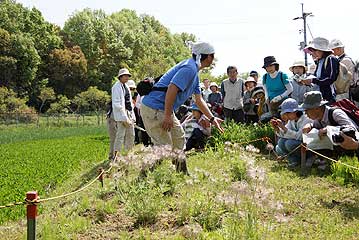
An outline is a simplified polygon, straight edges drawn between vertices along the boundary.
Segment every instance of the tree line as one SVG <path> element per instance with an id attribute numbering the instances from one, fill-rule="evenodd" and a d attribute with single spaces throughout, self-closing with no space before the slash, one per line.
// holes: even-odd
<path id="1" fill-rule="evenodd" d="M 131 71 L 135 80 L 140 80 L 147 76 L 155 77 L 162 74 L 173 65 L 190 56 L 190 50 L 186 45 L 186 41 L 195 41 L 195 36 L 187 33 L 173 34 L 155 18 L 146 14 L 138 15 L 135 11 L 126 9 L 111 14 L 107 14 L 101 10 L 86 9 L 76 12 L 69 17 L 62 28 L 44 20 L 40 11 L 35 8 L 30 9 L 25 7 L 13 0 L 0 0 L 0 113 L 19 111 L 32 112 L 95 111 L 105 108 L 114 78 L 120 68 L 125 67 Z"/>

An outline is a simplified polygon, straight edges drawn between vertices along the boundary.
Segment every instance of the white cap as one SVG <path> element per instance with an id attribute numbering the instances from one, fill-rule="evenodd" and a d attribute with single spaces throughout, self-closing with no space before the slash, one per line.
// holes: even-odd
<path id="1" fill-rule="evenodd" d="M 214 86 L 218 88 L 218 84 L 215 82 L 211 82 L 210 87 Z"/>
<path id="2" fill-rule="evenodd" d="M 342 42 L 338 39 L 334 39 L 330 42 L 329 47 L 329 48 L 333 49 L 338 48 L 343 48 L 344 46 Z"/>
<path id="3" fill-rule="evenodd" d="M 129 88 L 136 88 L 136 85 L 134 80 L 128 80 L 128 82 L 126 83 Z"/>

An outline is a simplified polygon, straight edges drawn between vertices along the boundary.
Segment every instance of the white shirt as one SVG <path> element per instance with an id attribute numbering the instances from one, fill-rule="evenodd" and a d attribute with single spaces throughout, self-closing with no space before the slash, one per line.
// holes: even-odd
<path id="1" fill-rule="evenodd" d="M 131 92 L 126 84 L 122 84 L 120 81 L 116 81 L 112 88 L 112 104 L 114 120 L 117 121 L 130 121 L 134 115 L 133 111 L 130 112 L 130 116 L 128 116 L 128 112 L 125 107 L 125 86 L 128 90 L 130 95 L 130 101 L 132 106 L 131 96 Z M 133 105 L 132 108 L 133 110 Z"/>

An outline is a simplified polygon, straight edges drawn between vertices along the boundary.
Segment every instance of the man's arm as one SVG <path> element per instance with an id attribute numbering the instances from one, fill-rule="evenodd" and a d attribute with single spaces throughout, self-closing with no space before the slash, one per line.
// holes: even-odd
<path id="1" fill-rule="evenodd" d="M 210 122 L 222 132 L 224 131 L 220 124 L 224 121 L 223 120 L 215 117 L 214 116 L 209 109 L 207 105 L 203 99 L 201 95 L 202 94 L 195 94 L 195 101 L 197 105 L 200 110 L 207 118 L 211 120 Z"/>
<path id="2" fill-rule="evenodd" d="M 162 124 L 162 127 L 165 131 L 169 131 L 173 126 L 172 114 L 173 112 L 173 105 L 175 101 L 179 88 L 175 85 L 171 83 L 171 84 L 168 85 L 168 88 L 166 94 L 165 100 L 164 117 Z"/>
<path id="3" fill-rule="evenodd" d="M 224 87 L 224 83 L 222 80 L 221 86 L 220 93 L 221 91 L 222 99 L 226 98 L 225 97 L 225 91 Z"/>

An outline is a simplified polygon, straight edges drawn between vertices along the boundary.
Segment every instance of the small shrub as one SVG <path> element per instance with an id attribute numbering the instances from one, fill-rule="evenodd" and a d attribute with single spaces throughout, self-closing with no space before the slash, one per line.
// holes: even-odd
<path id="1" fill-rule="evenodd" d="M 215 201 L 213 197 L 203 195 L 199 193 L 198 193 L 185 201 L 180 203 L 178 207 L 178 211 L 177 224 L 182 225 L 193 220 L 200 224 L 203 229 L 207 231 L 211 231 L 221 227 L 221 222 L 222 216 L 225 212 L 224 208 Z"/>
<path id="2" fill-rule="evenodd" d="M 155 188 L 151 189 L 148 184 L 149 183 L 143 182 L 138 182 L 137 184 L 130 187 L 129 191 L 125 200 L 125 207 L 127 214 L 135 218 L 136 222 L 135 225 L 145 225 L 154 223 L 157 219 L 157 217 L 162 208 L 163 204 L 162 193 L 159 188 Z"/>
<path id="3" fill-rule="evenodd" d="M 359 184 L 359 172 L 357 169 L 351 168 L 340 163 L 345 163 L 349 165 L 354 167 L 359 168 L 359 163 L 357 157 L 352 157 L 346 156 L 340 158 L 338 163 L 333 163 L 331 167 L 332 171 L 332 176 L 339 184 L 344 185 L 352 183 L 357 184 Z"/>
<path id="4" fill-rule="evenodd" d="M 153 182 L 155 188 L 159 188 L 161 192 L 165 195 L 172 195 L 174 192 L 176 187 L 179 182 L 179 180 L 180 174 L 175 171 L 169 164 L 165 164 L 165 162 L 164 162 L 159 166 L 151 173 L 150 173 L 148 177 L 148 178 L 150 182 L 153 177 L 154 182 Z"/>
<path id="5" fill-rule="evenodd" d="M 246 179 L 247 175 L 246 163 L 244 161 L 238 160 L 236 161 L 232 161 L 230 166 L 230 170 L 231 180 L 234 181 L 241 181 Z"/>
<path id="6" fill-rule="evenodd" d="M 223 227 L 221 230 L 222 236 L 226 239 L 232 240 L 243 239 L 264 239 L 259 235 L 261 235 L 259 227 L 259 223 L 255 213 L 250 211 L 243 216 L 239 216 L 238 214 L 231 214 L 224 219 L 223 222 Z"/>

